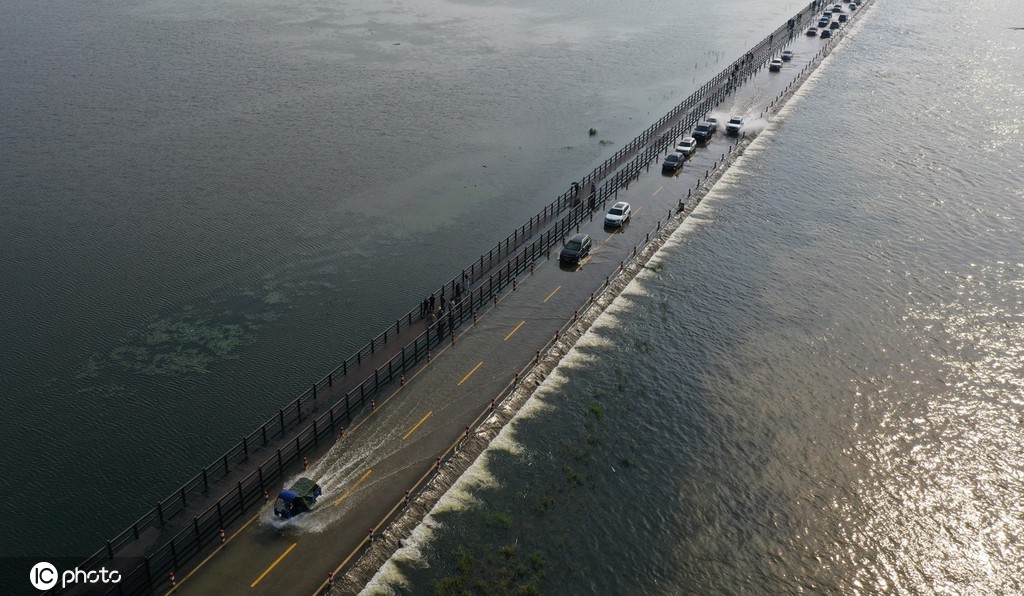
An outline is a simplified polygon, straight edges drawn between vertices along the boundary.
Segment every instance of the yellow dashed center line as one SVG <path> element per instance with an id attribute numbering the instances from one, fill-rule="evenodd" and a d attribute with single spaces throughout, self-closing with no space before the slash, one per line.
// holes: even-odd
<path id="1" fill-rule="evenodd" d="M 407 439 L 414 432 L 432 415 L 432 411 L 430 411 L 420 419 L 402 438 L 403 441 Z"/>
<path id="2" fill-rule="evenodd" d="M 368 469 L 357 482 L 344 492 L 334 503 L 335 506 L 339 505 L 342 502 L 366 480 L 372 473 L 372 469 Z"/>
<path id="3" fill-rule="evenodd" d="M 518 324 L 515 328 L 504 337 L 504 341 L 508 341 L 508 339 L 514 335 L 525 323 L 525 320 L 524 320 Z"/>
<path id="4" fill-rule="evenodd" d="M 177 582 L 177 585 L 167 592 L 167 596 L 173 593 L 186 581 L 223 549 L 236 537 L 240 534 L 260 516 L 258 514 L 250 519 L 238 530 L 233 534 L 222 544 L 208 556 L 187 575 L 181 580 Z"/>
<path id="5" fill-rule="evenodd" d="M 577 269 L 577 271 L 581 270 L 591 259 L 593 255 L 589 256 L 580 263 Z"/>
<path id="6" fill-rule="evenodd" d="M 652 195 L 652 197 L 655 196 L 662 191 L 664 187 L 662 186 L 663 187 L 659 187 Z"/>
<path id="7" fill-rule="evenodd" d="M 253 588 L 273 569 L 297 546 L 297 543 L 294 543 L 283 552 L 260 576 L 252 583 L 250 587 Z"/>
<path id="8" fill-rule="evenodd" d="M 482 366 L 483 362 L 481 361 L 468 373 L 459 381 L 458 385 L 462 386 L 461 385 L 467 380 Z"/>
<path id="9" fill-rule="evenodd" d="M 558 286 L 545 298 L 544 303 L 548 302 L 560 289 L 563 286 Z"/>

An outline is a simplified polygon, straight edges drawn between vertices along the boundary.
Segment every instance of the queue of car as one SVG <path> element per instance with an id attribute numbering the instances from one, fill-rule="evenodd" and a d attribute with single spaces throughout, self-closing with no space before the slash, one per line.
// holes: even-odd
<path id="1" fill-rule="evenodd" d="M 705 144 L 711 140 L 718 128 L 719 123 L 716 117 L 710 117 L 694 126 L 692 136 L 684 136 L 675 147 L 675 151 L 665 157 L 662 163 L 663 173 L 673 174 L 681 168 L 684 162 L 696 152 L 699 143 Z M 592 238 L 588 234 L 579 233 L 566 242 L 561 251 L 559 257 L 560 263 L 579 266 L 589 255 L 593 244 Z M 828 10 L 824 11 L 818 22 L 818 27 L 810 27 L 806 32 L 807 36 L 831 37 L 831 32 L 849 20 L 840 3 Z M 619 201 L 612 206 L 604 217 L 605 228 L 621 229 L 629 222 L 632 212 L 631 205 L 624 201 Z M 769 64 L 769 72 L 780 72 L 784 63 L 793 60 L 794 54 L 792 50 L 784 50 L 779 57 L 771 60 Z M 743 116 L 731 116 L 725 127 L 726 134 L 736 136 L 741 133 L 744 123 Z M 862 0 L 849 0 L 849 10 L 853 11 L 862 4 Z M 831 20 L 834 13 L 838 15 L 835 21 Z"/>

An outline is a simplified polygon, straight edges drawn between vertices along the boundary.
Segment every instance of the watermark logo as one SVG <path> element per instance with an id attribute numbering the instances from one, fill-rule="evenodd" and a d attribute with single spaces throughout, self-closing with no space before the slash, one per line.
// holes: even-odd
<path id="1" fill-rule="evenodd" d="M 30 581 L 37 590 L 48 590 L 55 587 L 59 581 L 62 589 L 74 584 L 118 584 L 121 580 L 121 573 L 116 570 L 109 570 L 104 567 L 91 570 L 84 570 L 77 567 L 59 572 L 53 564 L 44 561 L 35 564 L 30 571 Z"/>
<path id="2" fill-rule="evenodd" d="M 59 575 L 55 566 L 47 562 L 39 562 L 33 566 L 30 572 L 30 580 L 33 586 L 39 590 L 48 590 L 54 587 L 57 583 Z"/>

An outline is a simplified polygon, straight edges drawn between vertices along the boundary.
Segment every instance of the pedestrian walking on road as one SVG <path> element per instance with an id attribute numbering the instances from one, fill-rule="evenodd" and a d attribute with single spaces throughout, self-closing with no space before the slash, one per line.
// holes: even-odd
<path id="1" fill-rule="evenodd" d="M 445 311 L 446 305 L 446 301 L 443 291 L 440 297 L 440 312 L 443 314 Z"/>
<path id="2" fill-rule="evenodd" d="M 463 288 L 464 292 L 468 294 L 471 285 L 471 281 L 469 275 L 464 272 L 463 277 L 462 284 L 463 282 Z"/>
<path id="3" fill-rule="evenodd" d="M 429 299 L 429 310 L 432 314 L 435 310 L 435 297 L 432 293 Z"/>

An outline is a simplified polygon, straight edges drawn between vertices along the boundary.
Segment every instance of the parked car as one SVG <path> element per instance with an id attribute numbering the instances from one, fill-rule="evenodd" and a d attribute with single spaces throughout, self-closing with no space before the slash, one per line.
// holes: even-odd
<path id="1" fill-rule="evenodd" d="M 697 141 L 691 135 L 683 138 L 675 148 L 675 152 L 680 154 L 685 158 L 691 156 L 695 151 L 697 147 Z"/>
<path id="2" fill-rule="evenodd" d="M 818 34 L 818 29 L 815 27 L 810 27 L 806 32 L 806 36 L 815 36 L 815 38 Z"/>
<path id="3" fill-rule="evenodd" d="M 694 139 L 700 142 L 704 142 L 708 141 L 712 138 L 716 128 L 716 125 L 706 121 L 698 124 L 695 128 L 693 134 Z"/>
<path id="4" fill-rule="evenodd" d="M 631 215 L 631 207 L 629 203 L 621 201 L 614 204 L 605 217 L 604 224 L 609 227 L 620 227 L 627 223 Z"/>
<path id="5" fill-rule="evenodd" d="M 844 23 L 848 21 L 848 18 L 846 14 L 840 14 L 838 18 L 838 22 L 840 23 Z"/>
<path id="6" fill-rule="evenodd" d="M 821 28 L 827 27 L 829 25 L 830 21 L 829 19 L 821 18 L 818 22 L 818 27 Z"/>
<path id="7" fill-rule="evenodd" d="M 675 173 L 682 165 L 684 160 L 683 156 L 677 153 L 673 153 L 666 156 L 662 163 L 662 169 L 663 173 Z"/>
<path id="8" fill-rule="evenodd" d="M 831 31 L 827 29 L 823 29 L 820 33 L 820 38 L 823 39 L 830 38 L 831 36 Z"/>
<path id="9" fill-rule="evenodd" d="M 769 72 L 777 72 L 781 71 L 783 63 L 781 59 L 776 58 L 771 60 L 769 64 Z"/>
<path id="10" fill-rule="evenodd" d="M 561 263 L 574 264 L 579 264 L 590 253 L 592 242 L 591 237 L 583 233 L 574 235 L 564 246 L 560 253 L 559 259 Z"/>
<path id="11" fill-rule="evenodd" d="M 829 29 L 831 30 L 835 30 L 840 28 L 841 24 L 837 21 L 833 21 L 830 25 Z"/>
<path id="12" fill-rule="evenodd" d="M 781 60 L 784 61 L 789 61 L 793 59 L 794 53 L 790 50 L 786 50 L 782 52 L 781 56 Z"/>
<path id="13" fill-rule="evenodd" d="M 837 4 L 833 6 L 832 11 L 834 13 L 839 13 L 843 11 L 841 4 Z"/>

